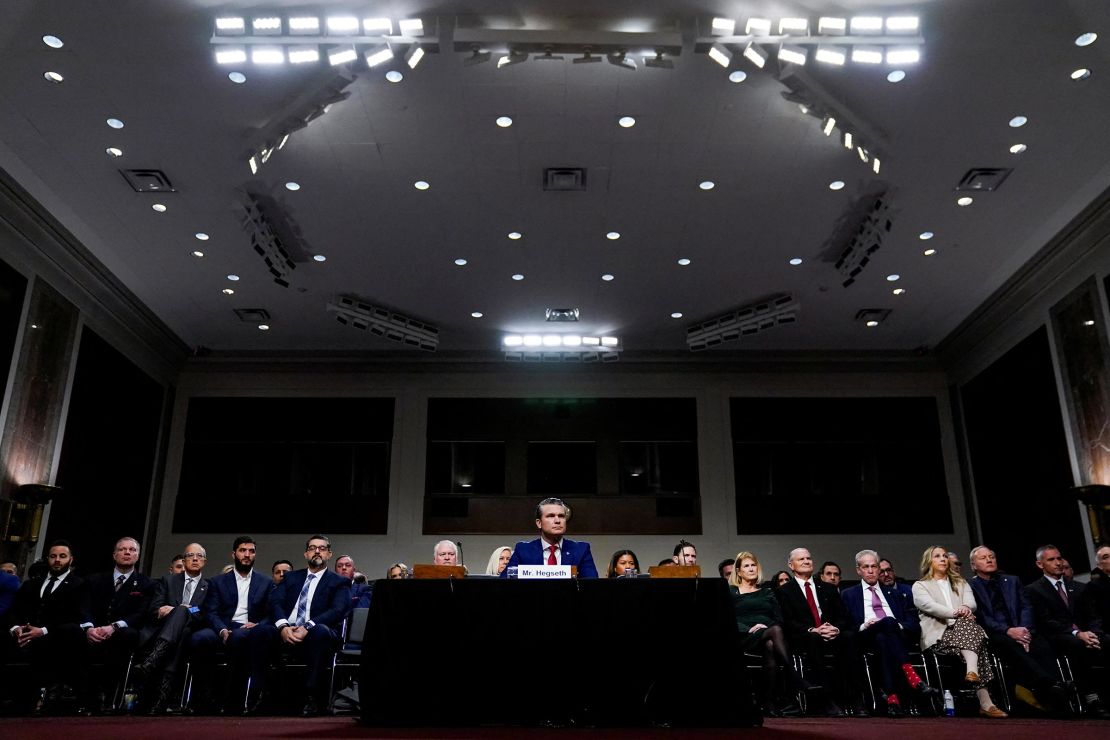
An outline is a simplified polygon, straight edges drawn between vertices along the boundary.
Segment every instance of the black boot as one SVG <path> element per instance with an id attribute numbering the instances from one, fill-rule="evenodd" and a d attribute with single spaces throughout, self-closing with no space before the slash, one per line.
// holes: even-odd
<path id="1" fill-rule="evenodd" d="M 148 709 L 147 714 L 152 715 L 158 715 L 165 714 L 171 699 L 174 681 L 174 676 L 168 673 L 163 675 L 153 701 Z"/>
<path id="2" fill-rule="evenodd" d="M 160 666 L 168 652 L 171 646 L 170 642 L 164 639 L 158 638 L 150 651 L 143 660 L 143 661 L 133 667 L 132 672 L 138 679 L 142 680 L 156 672 Z"/>

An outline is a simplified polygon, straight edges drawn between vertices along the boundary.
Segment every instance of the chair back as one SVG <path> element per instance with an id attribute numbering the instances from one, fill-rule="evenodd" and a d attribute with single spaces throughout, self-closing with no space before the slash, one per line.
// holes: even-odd
<path id="1" fill-rule="evenodd" d="M 364 640 L 368 619 L 369 608 L 354 608 L 350 614 L 348 620 L 348 626 L 346 640 L 346 644 L 361 644 Z"/>

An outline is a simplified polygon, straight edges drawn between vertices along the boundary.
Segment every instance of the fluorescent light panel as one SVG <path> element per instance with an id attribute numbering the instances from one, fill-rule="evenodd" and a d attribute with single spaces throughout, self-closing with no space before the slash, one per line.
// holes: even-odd
<path id="1" fill-rule="evenodd" d="M 892 48 L 887 50 L 886 55 L 886 63 L 892 65 L 899 65 L 914 64 L 920 61 L 920 51 L 916 48 Z"/>
<path id="2" fill-rule="evenodd" d="M 605 347 L 613 351 L 620 347 L 620 341 L 618 337 L 610 336 L 583 336 L 575 334 L 511 334 L 503 336 L 502 343 L 503 347 L 540 349 L 558 347 L 563 348 L 569 348 L 580 351 L 594 351 L 598 347 Z"/>
<path id="3" fill-rule="evenodd" d="M 318 48 L 314 47 L 290 47 L 288 50 L 288 61 L 292 64 L 313 63 L 320 61 L 320 53 Z"/>
<path id="4" fill-rule="evenodd" d="M 241 34 L 245 32 L 245 19 L 242 17 L 220 17 L 216 19 L 216 33 L 228 35 Z"/>
<path id="5" fill-rule="evenodd" d="M 886 28 L 888 32 L 895 33 L 916 33 L 919 29 L 919 18 L 915 16 L 895 16 L 886 18 Z"/>
<path id="6" fill-rule="evenodd" d="M 278 64 L 283 64 L 285 61 L 285 51 L 280 47 L 255 47 L 251 49 L 251 61 L 255 64 L 263 65 Z"/>
<path id="7" fill-rule="evenodd" d="M 790 63 L 800 65 L 806 64 L 808 52 L 804 47 L 793 45 L 787 45 L 783 44 L 780 48 L 778 55 L 780 62 Z"/>
<path id="8" fill-rule="evenodd" d="M 265 17 L 258 17 L 252 18 L 252 30 L 255 35 L 279 35 L 282 30 L 282 18 L 275 16 L 267 16 Z"/>
<path id="9" fill-rule="evenodd" d="M 222 48 L 217 50 L 215 55 L 217 64 L 239 64 L 247 62 L 247 55 L 245 49 L 237 47 L 235 48 Z"/>
<path id="10" fill-rule="evenodd" d="M 393 35 L 393 24 L 391 18 L 366 18 L 362 20 L 364 33 L 367 35 Z"/>
<path id="11" fill-rule="evenodd" d="M 711 34 L 717 36 L 732 36 L 735 32 L 735 20 L 716 17 L 711 20 Z"/>
<path id="12" fill-rule="evenodd" d="M 846 47 L 835 46 L 819 45 L 815 54 L 815 59 L 819 62 L 841 66 L 845 64 L 847 57 L 847 51 Z"/>
<path id="13" fill-rule="evenodd" d="M 393 59 L 393 54 L 388 45 L 382 45 L 373 47 L 365 52 L 365 59 L 368 67 L 372 68 Z"/>
<path id="14" fill-rule="evenodd" d="M 335 66 L 355 61 L 358 57 L 357 51 L 352 47 L 339 47 L 328 50 L 328 58 L 330 66 Z"/>
<path id="15" fill-rule="evenodd" d="M 353 16 L 333 16 L 326 19 L 327 29 L 330 34 L 341 34 L 350 35 L 358 32 L 359 28 L 359 20 Z"/>
<path id="16" fill-rule="evenodd" d="M 769 19 L 753 17 L 748 20 L 745 27 L 745 31 L 747 35 L 770 35 L 772 24 Z"/>
<path id="17" fill-rule="evenodd" d="M 721 44 L 713 44 L 708 51 L 708 56 L 721 66 L 726 68 L 730 65 L 733 53 Z"/>
<path id="18" fill-rule="evenodd" d="M 318 34 L 321 28 L 320 19 L 317 17 L 290 17 L 288 21 L 288 27 L 291 34 L 298 34 L 309 35 Z"/>
<path id="19" fill-rule="evenodd" d="M 845 35 L 847 28 L 847 19 L 838 17 L 820 17 L 818 24 L 818 33 L 824 35 Z"/>
<path id="20" fill-rule="evenodd" d="M 851 60 L 856 63 L 873 64 L 878 64 L 882 63 L 884 56 L 882 48 L 873 46 L 857 46 L 852 49 Z"/>
<path id="21" fill-rule="evenodd" d="M 767 52 L 753 43 L 749 43 L 743 52 L 743 56 L 761 69 L 765 66 L 768 56 Z"/>
<path id="22" fill-rule="evenodd" d="M 793 35 L 804 35 L 808 33 L 809 27 L 809 22 L 808 18 L 781 18 L 779 21 L 779 31 L 780 35 L 790 34 Z"/>
<path id="23" fill-rule="evenodd" d="M 424 29 L 422 19 L 418 18 L 412 19 L 401 19 L 398 24 L 401 35 L 408 36 L 424 36 Z"/>

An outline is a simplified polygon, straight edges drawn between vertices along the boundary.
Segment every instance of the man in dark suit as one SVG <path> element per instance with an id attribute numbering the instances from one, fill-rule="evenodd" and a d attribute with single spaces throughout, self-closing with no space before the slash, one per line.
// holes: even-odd
<path id="1" fill-rule="evenodd" d="M 570 565 L 577 566 L 579 578 L 597 578 L 598 574 L 588 543 L 572 541 L 564 538 L 566 523 L 570 516 L 570 508 L 558 498 L 547 498 L 538 503 L 535 510 L 535 524 L 540 533 L 540 538 L 527 542 L 517 542 L 507 567 L 501 573 L 501 578 L 506 578 L 510 568 L 521 565 Z"/>
<path id="2" fill-rule="evenodd" d="M 1073 671 L 1077 687 L 1082 694 L 1090 714 L 1106 718 L 1110 717 L 1093 683 L 1093 666 L 1105 662 L 1104 644 L 1106 637 L 1101 631 L 1102 624 L 1085 595 L 1085 584 L 1065 580 L 1062 553 L 1053 545 L 1044 545 L 1036 550 L 1036 564 L 1043 576 L 1026 587 L 1026 593 L 1033 607 L 1037 631 L 1046 637 L 1056 652 L 1067 655 Z"/>
<path id="3" fill-rule="evenodd" d="M 94 687 L 95 695 L 90 697 L 92 711 L 104 710 L 106 698 L 112 696 L 117 681 L 122 680 L 125 667 L 138 644 L 152 585 L 152 581 L 135 568 L 140 554 L 140 544 L 135 538 L 123 537 L 117 541 L 113 551 L 114 568 L 110 571 L 91 575 L 88 579 L 85 613 L 87 620 L 81 627 L 85 630 L 90 662 L 102 662 L 105 666 L 99 686 Z"/>
<path id="4" fill-rule="evenodd" d="M 33 670 L 33 688 L 47 687 L 45 710 L 55 707 L 61 699 L 72 700 L 85 663 L 86 650 L 85 636 L 81 628 L 87 584 L 70 570 L 74 561 L 69 543 L 59 539 L 49 546 L 46 559 L 48 567 L 46 577 L 27 580 L 19 589 L 11 613 L 10 635 L 14 657 L 29 662 Z"/>
<path id="5" fill-rule="evenodd" d="M 979 546 L 970 551 L 969 558 L 974 577 L 970 581 L 977 604 L 976 618 L 988 636 L 995 653 L 1014 669 L 1017 687 L 1015 692 L 1019 699 L 1032 705 L 1061 710 L 1066 703 L 1066 694 L 1058 676 L 1054 652 L 1044 636 L 1037 634 L 1034 611 L 1022 585 L 1017 578 L 1000 572 L 994 551 L 985 546 Z M 1023 687 L 1032 690 L 1035 701 L 1030 703 Z"/>
<path id="6" fill-rule="evenodd" d="M 155 581 L 148 611 L 147 621 L 141 632 L 141 643 L 146 649 L 145 658 L 134 667 L 134 675 L 146 685 L 156 685 L 146 679 L 153 677 L 165 666 L 155 692 L 143 700 L 150 700 L 149 710 L 151 714 L 163 713 L 166 709 L 176 677 L 184 662 L 184 655 L 192 633 L 203 624 L 201 609 L 206 598 L 209 585 L 201 573 L 207 559 L 205 549 L 198 543 L 190 543 L 183 556 L 184 568 L 181 573 L 163 576 Z"/>
<path id="7" fill-rule="evenodd" d="M 268 650 L 274 650 L 283 644 L 302 657 L 308 670 L 303 687 L 304 704 L 301 716 L 314 716 L 319 713 L 321 681 L 328 661 L 339 647 L 342 622 L 350 606 L 351 581 L 329 570 L 326 565 L 332 554 L 329 539 L 321 535 L 314 535 L 306 541 L 306 569 L 289 572 L 270 594 L 270 606 L 273 623 L 258 627 L 251 639 Z M 257 683 L 257 694 L 251 698 L 250 710 L 257 711 L 265 689 L 264 679 Z"/>
<path id="8" fill-rule="evenodd" d="M 787 565 L 793 576 L 791 580 L 775 591 L 781 605 L 787 639 L 794 652 L 805 656 L 810 675 L 820 676 L 819 682 L 827 688 L 835 686 L 834 696 L 849 708 L 849 712 L 858 716 L 869 716 L 862 705 L 858 677 L 861 659 L 857 643 L 856 626 L 850 618 L 838 591 L 834 587 L 813 579 L 814 564 L 810 552 L 804 548 L 796 548 L 790 552 Z M 842 717 L 847 715 L 831 698 L 824 707 L 827 716 Z M 834 671 L 826 668 L 825 655 L 832 655 Z"/>
<path id="9" fill-rule="evenodd" d="M 221 645 L 226 650 L 230 671 L 222 702 L 230 710 L 242 711 L 243 686 L 249 675 L 252 686 L 258 682 L 266 670 L 265 653 L 257 649 L 250 639 L 253 629 L 269 621 L 269 596 L 273 586 L 271 579 L 255 571 L 256 545 L 251 536 L 238 536 L 233 543 L 232 555 L 234 566 L 232 570 L 211 579 L 201 611 L 209 626 L 194 631 L 189 641 L 190 658 L 196 668 L 198 689 L 197 704 L 204 711 L 212 708 L 212 671 L 216 652 Z"/>
<path id="10" fill-rule="evenodd" d="M 920 625 L 917 615 L 905 609 L 900 596 L 895 589 L 882 586 L 879 582 L 879 559 L 876 551 L 864 549 L 855 555 L 856 571 L 862 582 L 842 591 L 842 599 L 854 624 L 858 625 L 860 646 L 863 650 L 873 652 L 878 659 L 881 688 L 886 697 L 886 711 L 889 716 L 900 717 L 904 714 L 895 685 L 908 685 L 910 690 L 930 700 L 938 693 L 924 682 L 911 665 L 906 645 L 917 645 L 920 640 Z"/>

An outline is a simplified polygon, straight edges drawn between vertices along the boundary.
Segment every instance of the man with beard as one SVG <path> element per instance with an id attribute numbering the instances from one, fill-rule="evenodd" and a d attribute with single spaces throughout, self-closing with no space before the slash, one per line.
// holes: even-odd
<path id="1" fill-rule="evenodd" d="M 211 692 L 211 681 L 202 679 L 211 677 L 216 650 L 223 644 L 231 670 L 225 698 L 244 695 L 237 691 L 249 674 L 253 685 L 266 669 L 265 655 L 256 649 L 250 638 L 252 633 L 260 624 L 269 621 L 269 595 L 272 585 L 271 579 L 253 569 L 256 556 L 256 544 L 251 536 L 239 536 L 234 540 L 232 554 L 234 565 L 233 570 L 211 579 L 203 612 L 211 627 L 194 632 L 190 640 L 191 661 L 197 666 L 198 684 L 202 692 Z M 203 709 L 210 700 L 210 696 L 201 696 L 197 699 Z"/>
<path id="2" fill-rule="evenodd" d="M 65 698 L 72 700 L 86 655 L 85 636 L 80 626 L 86 588 L 85 582 L 70 570 L 74 561 L 69 543 L 59 539 L 48 548 L 46 561 L 48 566 L 46 577 L 27 580 L 19 589 L 12 609 L 11 646 L 4 650 L 18 660 L 26 660 L 32 667 L 33 687 L 47 686 L 45 709 Z"/>
<path id="3" fill-rule="evenodd" d="M 306 569 L 289 572 L 270 594 L 270 605 L 273 623 L 259 627 L 251 638 L 267 653 L 283 645 L 301 658 L 308 668 L 302 690 L 304 701 L 302 716 L 316 716 L 320 710 L 320 684 L 328 662 L 340 645 L 341 624 L 350 606 L 351 581 L 326 568 L 332 552 L 329 540 L 322 535 L 314 535 L 306 541 Z M 252 685 L 248 711 L 255 714 L 264 698 L 264 677 Z"/>

